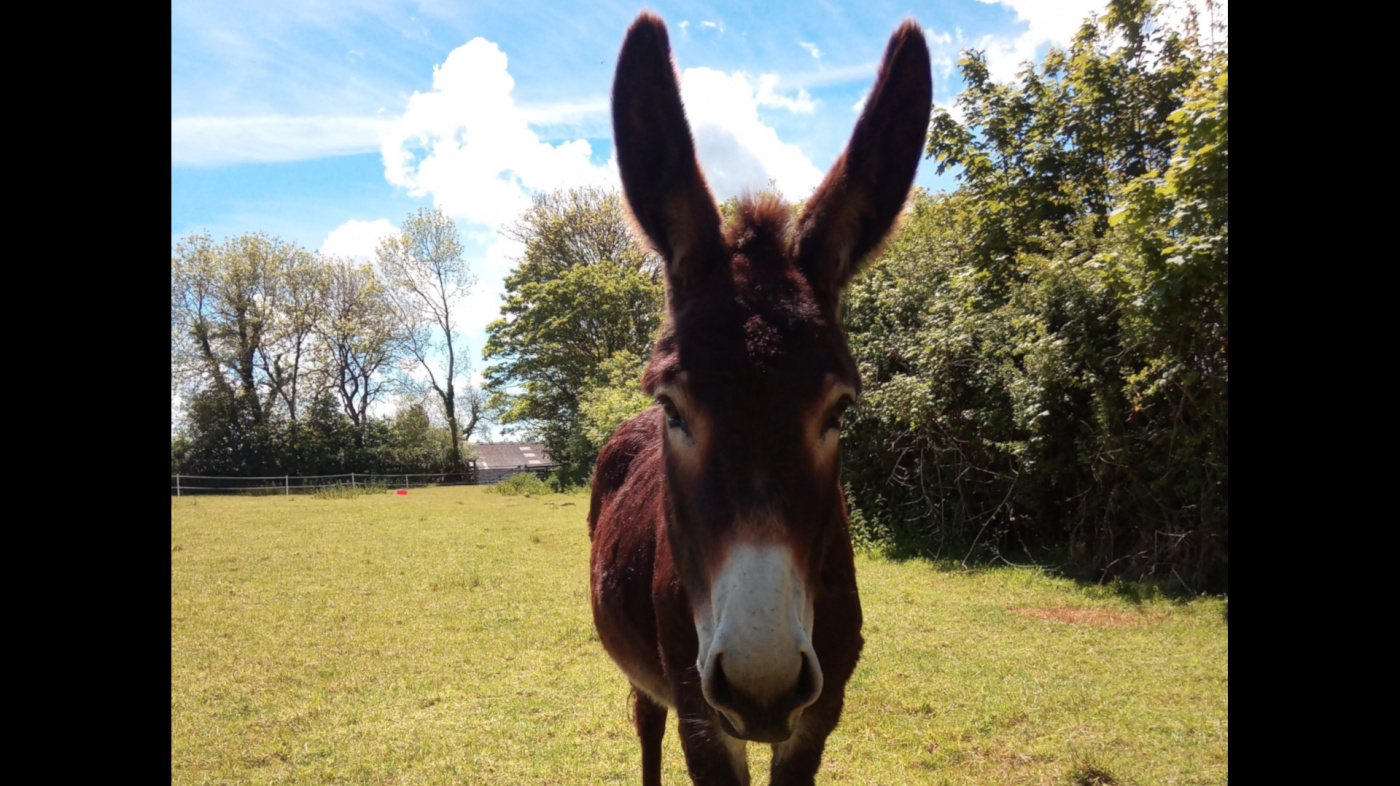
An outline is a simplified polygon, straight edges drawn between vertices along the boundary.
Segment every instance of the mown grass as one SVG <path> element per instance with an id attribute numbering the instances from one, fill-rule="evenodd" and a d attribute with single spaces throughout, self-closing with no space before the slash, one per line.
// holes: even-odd
<path id="1" fill-rule="evenodd" d="M 171 500 L 171 776 L 176 783 L 636 783 L 639 753 L 631 729 L 627 685 L 598 644 L 587 603 L 587 496 L 511 497 L 460 487 L 341 499 L 212 497 Z M 1224 600 L 1175 601 L 1159 595 L 1093 587 L 1013 568 L 967 572 L 948 566 L 861 556 L 858 563 L 868 644 L 848 691 L 843 722 L 830 739 L 819 782 L 850 784 L 1225 784 L 1228 774 L 1228 628 Z M 672 715 L 665 743 L 665 782 L 687 784 Z M 767 750 L 750 746 L 755 783 L 766 783 Z"/>

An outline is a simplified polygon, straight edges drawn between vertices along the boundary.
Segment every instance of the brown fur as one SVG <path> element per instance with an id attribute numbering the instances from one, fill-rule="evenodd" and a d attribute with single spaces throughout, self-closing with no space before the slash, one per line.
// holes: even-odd
<path id="1" fill-rule="evenodd" d="M 642 380 L 646 391 L 671 397 L 685 423 L 671 426 L 658 406 L 621 425 L 597 460 L 590 516 L 592 605 L 601 643 L 638 688 L 635 713 L 646 785 L 659 783 L 660 745 L 668 705 L 676 709 L 689 772 L 696 783 L 739 783 L 720 735 L 734 729 L 705 701 L 696 664 L 699 647 L 692 598 L 707 598 L 711 579 L 734 542 L 773 542 L 789 547 L 813 604 L 811 644 L 825 682 L 817 701 L 804 709 L 790 739 L 775 745 L 772 783 L 812 783 L 826 739 L 839 720 L 846 686 L 862 649 L 861 613 L 836 451 L 829 423 L 832 396 L 859 389 L 859 377 L 837 317 L 840 291 L 894 223 L 912 182 L 928 120 L 930 85 L 927 51 L 917 25 L 907 21 L 892 36 L 875 88 L 847 149 L 814 195 L 796 226 L 787 205 L 768 195 L 741 201 L 735 219 L 721 232 L 718 213 L 696 162 L 662 21 L 644 12 L 633 24 L 624 43 L 613 93 L 613 117 L 623 186 L 636 222 L 666 262 L 668 316 Z"/>

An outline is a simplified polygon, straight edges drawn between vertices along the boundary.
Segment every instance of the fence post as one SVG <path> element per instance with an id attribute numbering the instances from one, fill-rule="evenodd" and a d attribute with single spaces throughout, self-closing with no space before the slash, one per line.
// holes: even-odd
<path id="1" fill-rule="evenodd" d="M 406 490 L 409 486 L 409 478 L 408 474 L 405 474 L 405 488 Z"/>
<path id="2" fill-rule="evenodd" d="M 289 496 L 289 475 L 284 475 L 285 496 Z"/>
<path id="3" fill-rule="evenodd" d="M 352 482 L 351 480 L 352 489 L 356 487 L 355 478 L 355 473 L 353 472 L 349 474 L 351 474 Z"/>
<path id="4" fill-rule="evenodd" d="M 181 497 L 180 479 L 180 475 L 177 473 L 175 477 L 176 479 L 176 483 L 177 497 Z"/>

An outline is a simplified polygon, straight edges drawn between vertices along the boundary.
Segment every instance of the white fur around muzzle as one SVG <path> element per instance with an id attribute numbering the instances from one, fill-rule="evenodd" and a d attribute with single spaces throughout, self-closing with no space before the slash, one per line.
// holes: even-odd
<path id="1" fill-rule="evenodd" d="M 702 676 L 714 657 L 723 654 L 722 667 L 728 683 L 761 701 L 794 687 L 806 655 L 820 694 L 821 673 L 811 642 L 813 611 L 810 596 L 789 548 L 782 545 L 732 545 L 718 573 L 712 578 L 708 603 L 697 604 L 695 618 L 699 643 L 697 667 Z"/>

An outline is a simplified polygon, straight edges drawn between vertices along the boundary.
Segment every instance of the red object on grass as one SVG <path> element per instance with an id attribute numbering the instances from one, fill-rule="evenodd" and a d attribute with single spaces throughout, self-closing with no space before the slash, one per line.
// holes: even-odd
<path id="1" fill-rule="evenodd" d="M 407 495 L 407 492 L 408 493 L 406 489 L 400 489 L 396 491 L 397 496 L 398 495 Z"/>

